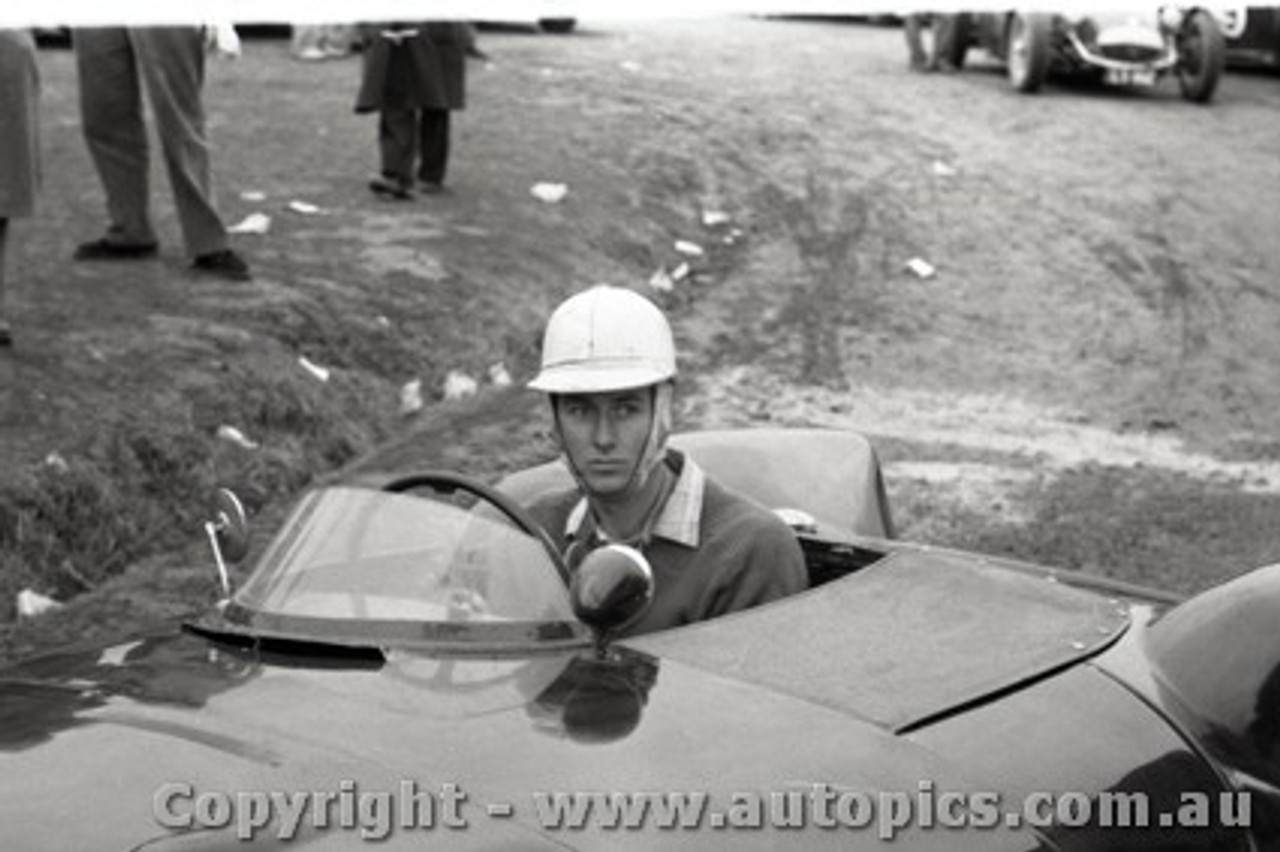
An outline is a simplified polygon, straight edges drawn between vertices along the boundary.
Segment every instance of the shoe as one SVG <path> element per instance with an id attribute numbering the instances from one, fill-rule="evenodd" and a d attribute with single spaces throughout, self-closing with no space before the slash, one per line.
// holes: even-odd
<path id="1" fill-rule="evenodd" d="M 7 348 L 13 346 L 13 339 L 11 330 L 8 321 L 0 320 L 0 348 Z"/>
<path id="2" fill-rule="evenodd" d="M 386 176 L 379 176 L 372 179 L 369 183 L 369 187 L 375 194 L 401 200 L 409 200 L 412 196 L 412 192 L 407 182 L 402 182 Z"/>
<path id="3" fill-rule="evenodd" d="M 76 249 L 73 256 L 74 260 L 102 260 L 135 259 L 151 257 L 157 254 L 158 248 L 157 243 L 130 243 L 116 242 L 104 237 L 80 244 Z"/>
<path id="4" fill-rule="evenodd" d="M 192 268 L 197 271 L 215 275 L 230 281 L 249 281 L 252 277 L 247 264 L 240 256 L 230 249 L 221 250 L 200 255 L 194 258 Z"/>
<path id="5" fill-rule="evenodd" d="M 419 183 L 419 191 L 426 195 L 436 195 L 444 193 L 445 189 L 442 183 L 435 181 L 428 181 L 424 180 Z"/>

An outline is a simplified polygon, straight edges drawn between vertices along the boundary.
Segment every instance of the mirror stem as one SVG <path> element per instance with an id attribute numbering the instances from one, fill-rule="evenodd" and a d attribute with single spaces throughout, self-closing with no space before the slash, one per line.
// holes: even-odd
<path id="1" fill-rule="evenodd" d="M 206 521 L 204 525 L 216 561 L 224 597 L 229 598 L 231 594 L 229 575 L 225 564 L 217 538 L 217 528 L 214 522 Z"/>

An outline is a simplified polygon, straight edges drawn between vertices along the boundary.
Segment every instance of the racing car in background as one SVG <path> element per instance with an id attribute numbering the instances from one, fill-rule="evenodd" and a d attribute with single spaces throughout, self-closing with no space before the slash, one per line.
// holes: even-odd
<path id="1" fill-rule="evenodd" d="M 205 528 L 224 599 L 183 623 L 111 644 L 68 649 L 0 668 L 0 845 L 13 850 L 113 850 L 348 849 L 370 840 L 387 849 L 809 849 L 1007 852 L 1161 849 L 1188 852 L 1276 850 L 1280 837 L 1280 565 L 1259 568 L 1189 600 L 1100 576 L 896 541 L 875 454 L 865 437 L 834 429 L 759 429 L 679 434 L 671 440 L 712 475 L 784 516 L 803 545 L 811 588 L 790 597 L 709 621 L 619 640 L 618 629 L 645 611 L 654 582 L 642 555 L 610 544 L 590 553 L 573 572 L 521 506 L 533 495 L 572 482 L 558 462 L 518 471 L 493 486 L 458 473 L 425 471 L 312 488 L 269 541 L 253 536 L 237 499 L 220 490 Z M 231 569 L 252 552 L 257 564 L 245 575 Z"/>
<path id="2" fill-rule="evenodd" d="M 1154 7 L 1150 13 L 1122 12 L 1091 12 L 1084 15 L 1025 11 L 990 13 L 963 13 L 957 16 L 953 43 L 942 46 L 942 58 L 958 69 L 962 67 L 968 50 L 977 46 L 1006 64 L 1009 81 L 1018 92 L 1035 93 L 1052 73 L 1088 74 L 1114 86 L 1152 86 L 1165 77 L 1175 77 L 1183 97 L 1191 102 L 1208 103 L 1214 95 L 1224 68 L 1226 49 L 1218 17 L 1206 8 Z"/>
<path id="3" fill-rule="evenodd" d="M 1226 60 L 1229 68 L 1268 68 L 1280 71 L 1280 7 L 1245 7 L 1241 6 L 1218 11 L 1217 15 L 1226 40 Z"/>

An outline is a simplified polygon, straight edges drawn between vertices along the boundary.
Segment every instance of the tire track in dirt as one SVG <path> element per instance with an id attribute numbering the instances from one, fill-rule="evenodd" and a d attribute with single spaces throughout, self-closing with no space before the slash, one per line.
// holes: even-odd
<path id="1" fill-rule="evenodd" d="M 1273 296 L 1257 283 L 1280 268 L 1273 244 L 1252 225 L 1230 226 L 1241 202 L 1217 182 L 1228 175 L 1237 193 L 1253 189 L 1245 162 L 1266 171 L 1259 147 L 1219 153 L 1212 120 L 1180 103 L 1080 93 L 1021 99 L 963 76 L 931 79 L 910 105 L 889 104 L 870 86 L 845 92 L 858 132 L 840 141 L 798 132 L 784 162 L 754 160 L 746 173 L 757 182 L 751 250 L 734 279 L 718 283 L 682 325 L 686 335 L 709 345 L 697 360 L 697 387 L 685 415 L 699 425 L 791 424 L 854 428 L 927 449 L 919 461 L 890 461 L 891 484 L 970 507 L 981 517 L 1000 504 L 1006 524 L 1034 517 L 1027 502 L 1059 476 L 1093 467 L 1167 472 L 1231 491 L 1270 497 L 1280 484 L 1274 442 L 1266 439 L 1277 388 L 1263 374 L 1280 362 L 1280 353 L 1257 325 L 1259 315 L 1279 319 Z M 936 280 L 915 281 L 900 269 L 916 248 L 940 268 Z M 1237 252 L 1223 263 L 1223 244 Z M 1257 121 L 1234 113 L 1231 122 Z"/>

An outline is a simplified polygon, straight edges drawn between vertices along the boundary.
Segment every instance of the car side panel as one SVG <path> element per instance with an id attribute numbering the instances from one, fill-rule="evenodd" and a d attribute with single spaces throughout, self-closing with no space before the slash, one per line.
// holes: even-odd
<path id="1" fill-rule="evenodd" d="M 1235 66 L 1248 67 L 1260 66 L 1280 68 L 1280 7 L 1251 7 L 1246 10 L 1246 17 L 1243 29 L 1238 35 L 1228 34 L 1226 41 L 1228 63 Z"/>
<path id="2" fill-rule="evenodd" d="M 914 796 L 922 780 L 946 789 L 971 789 L 970 774 L 920 746 L 840 711 L 727 677 L 642 655 L 553 655 L 457 658 L 393 652 L 381 667 L 344 667 L 319 659 L 269 665 L 249 652 L 228 652 L 189 635 L 163 637 L 11 669 L 0 680 L 0 708 L 19 736 L 0 735 L 0 817 L 6 850 L 281 848 L 281 823 L 256 827 L 253 844 L 238 842 L 236 820 L 213 832 L 174 830 L 156 818 L 157 802 L 190 816 L 197 796 L 363 792 L 437 791 L 452 783 L 465 793 L 466 831 L 397 819 L 381 848 L 502 849 L 776 849 L 783 845 L 850 852 L 883 847 L 878 824 L 817 824 L 812 807 L 803 838 L 793 826 L 773 824 L 778 797 L 806 796 L 816 788 L 873 797 L 886 790 Z M 701 794 L 721 813 L 740 795 L 763 797 L 766 822 L 737 830 L 705 820 L 683 829 L 554 828 L 538 817 L 537 796 L 573 792 Z M 899 825 L 896 845 L 921 852 L 1030 852 L 1047 848 L 1029 827 L 963 833 Z M 336 824 L 307 819 L 298 827 L 298 844 L 312 850 L 360 846 L 358 830 Z M 493 804 L 510 806 L 501 816 L 491 817 Z"/>
<path id="3" fill-rule="evenodd" d="M 1091 822 L 1074 828 L 1063 824 L 1045 830 L 1050 840 L 1066 852 L 1141 849 L 1175 849 L 1187 852 L 1251 849 L 1244 830 L 1212 825 L 1205 827 L 1161 826 L 1163 814 L 1177 814 L 1190 794 L 1201 794 L 1217 809 L 1228 790 L 1216 772 L 1159 713 L 1091 665 L 1078 666 L 1024 690 L 910 733 L 909 738 L 1007 790 L 1016 807 L 1025 802 L 1039 803 L 1035 812 L 1053 815 L 1053 806 L 1039 796 L 1049 793 L 1065 801 L 1083 792 L 1092 800 Z M 1137 808 L 1146 808 L 1143 820 Z"/>

